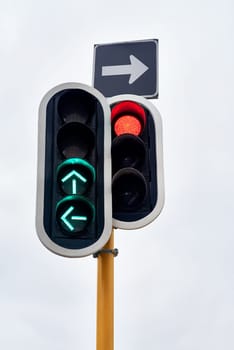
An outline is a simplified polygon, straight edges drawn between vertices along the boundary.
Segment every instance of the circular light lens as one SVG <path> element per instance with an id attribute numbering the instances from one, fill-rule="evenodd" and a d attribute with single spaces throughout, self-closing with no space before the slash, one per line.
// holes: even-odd
<path id="1" fill-rule="evenodd" d="M 117 119 L 117 120 L 114 125 L 114 131 L 117 136 L 124 134 L 130 134 L 138 136 L 141 132 L 142 128 L 142 126 L 139 120 L 134 116 L 128 115 L 124 115 Z"/>
<path id="2" fill-rule="evenodd" d="M 122 101 L 113 106 L 111 113 L 111 119 L 113 127 L 114 132 L 117 136 L 128 133 L 137 136 L 141 134 L 145 126 L 146 122 L 146 113 L 143 107 L 139 103 L 131 101 Z"/>
<path id="3" fill-rule="evenodd" d="M 76 158 L 71 158 L 66 160 L 58 166 L 57 171 L 57 177 L 60 187 L 64 193 L 74 195 L 79 195 L 84 193 L 88 191 L 90 187 L 95 181 L 95 170 L 93 166 L 84 159 Z"/>
<path id="4" fill-rule="evenodd" d="M 140 168 L 144 164 L 145 160 L 145 154 L 146 152 L 144 143 L 141 138 L 131 134 L 124 134 L 118 137 L 115 137 L 112 143 L 112 171 L 115 172 L 119 169 L 129 167 Z"/>
<path id="5" fill-rule="evenodd" d="M 127 211 L 132 212 L 136 210 L 141 207 L 144 201 L 146 194 L 147 190 L 147 186 L 146 181 L 143 175 L 137 170 L 133 168 L 125 168 L 120 170 L 114 175 L 112 183 L 112 187 L 113 209 L 115 211 Z"/>
<path id="6" fill-rule="evenodd" d="M 95 143 L 95 136 L 93 131 L 86 125 L 81 123 L 75 122 L 71 122 L 63 125 L 59 130 L 57 136 L 57 141 L 58 149 L 65 159 L 71 158 L 83 158 L 87 157 L 93 148 Z"/>
<path id="7" fill-rule="evenodd" d="M 95 213 L 94 206 L 85 198 L 81 196 L 69 196 L 64 198 L 59 202 L 56 207 L 56 215 L 57 221 L 60 226 L 64 231 L 64 233 L 71 235 L 75 235 L 84 230 L 90 223 L 94 218 Z"/>
<path id="8" fill-rule="evenodd" d="M 71 89 L 60 96 L 58 103 L 58 112 L 60 116 L 64 122 L 70 122 L 74 121 L 79 122 L 86 123 L 93 114 L 95 110 L 95 100 L 93 96 L 87 92 L 82 90 L 76 89 Z"/>

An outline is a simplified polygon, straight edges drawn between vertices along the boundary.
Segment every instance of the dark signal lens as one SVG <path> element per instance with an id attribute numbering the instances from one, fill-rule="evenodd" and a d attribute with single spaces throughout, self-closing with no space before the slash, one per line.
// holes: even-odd
<path id="1" fill-rule="evenodd" d="M 85 123 L 89 120 L 92 116 L 95 110 L 95 99 L 89 94 L 85 91 L 80 90 L 76 89 L 77 90 L 70 90 L 63 94 L 60 98 L 58 104 L 58 112 L 60 116 L 64 122 L 73 122 L 73 121 Z"/>
<path id="2" fill-rule="evenodd" d="M 133 168 L 125 168 L 120 170 L 114 175 L 112 185 L 113 205 L 113 209 L 117 211 L 127 211 L 131 212 L 139 208 L 142 204 L 145 198 L 147 190 L 147 186 L 146 181 L 143 175 L 137 170 Z"/>
<path id="3" fill-rule="evenodd" d="M 62 126 L 59 130 L 57 136 L 57 145 L 60 152 L 64 158 L 85 158 L 90 152 L 93 148 L 95 144 L 95 139 L 93 131 L 86 125 L 81 123 L 75 122 L 71 122 Z"/>
<path id="4" fill-rule="evenodd" d="M 138 137 L 134 135 L 130 134 L 124 134 L 115 138 L 112 143 L 112 169 L 114 173 L 119 169 L 127 167 L 140 168 L 143 164 L 145 160 L 145 154 L 146 152 L 144 142 Z"/>

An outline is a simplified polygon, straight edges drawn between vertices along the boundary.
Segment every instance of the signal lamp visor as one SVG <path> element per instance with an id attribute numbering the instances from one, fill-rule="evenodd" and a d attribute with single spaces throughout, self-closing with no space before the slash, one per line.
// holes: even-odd
<path id="1" fill-rule="evenodd" d="M 146 122 L 146 114 L 144 108 L 139 104 L 135 102 L 129 101 L 124 101 L 117 104 L 112 108 L 111 117 L 112 124 L 115 135 L 119 136 L 123 134 L 131 134 L 137 136 L 141 134 L 145 126 Z"/>

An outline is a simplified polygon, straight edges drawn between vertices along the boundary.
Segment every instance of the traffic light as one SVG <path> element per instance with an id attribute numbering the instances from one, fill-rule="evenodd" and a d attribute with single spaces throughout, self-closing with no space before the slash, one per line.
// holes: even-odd
<path id="1" fill-rule="evenodd" d="M 58 86 L 49 91 L 42 100 L 39 111 L 38 154 L 37 208 L 36 219 L 36 226 L 38 235 L 41 241 L 48 249 L 57 254 L 69 257 L 81 257 L 92 254 L 102 248 L 110 237 L 112 226 L 111 174 L 111 141 L 110 108 L 104 96 L 94 88 L 78 83 L 67 83 Z"/>
<path id="2" fill-rule="evenodd" d="M 155 219 L 161 211 L 164 203 L 164 190 L 163 167 L 162 144 L 162 126 L 161 117 L 158 111 L 152 103 L 142 97 L 133 95 L 120 95 L 109 98 L 109 102 L 111 109 L 112 139 L 112 194 L 113 216 L 113 226 L 117 228 L 128 229 L 133 229 L 143 227 Z"/>

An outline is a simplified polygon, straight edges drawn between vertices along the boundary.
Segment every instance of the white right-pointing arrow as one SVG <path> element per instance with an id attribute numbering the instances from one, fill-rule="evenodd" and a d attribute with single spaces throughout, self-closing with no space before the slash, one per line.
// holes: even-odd
<path id="1" fill-rule="evenodd" d="M 131 64 L 127 65 L 103 66 L 102 69 L 102 76 L 107 76 L 126 75 L 130 75 L 129 80 L 129 84 L 132 84 L 146 72 L 149 68 L 148 66 L 147 66 L 141 61 L 133 55 L 129 56 Z"/>

